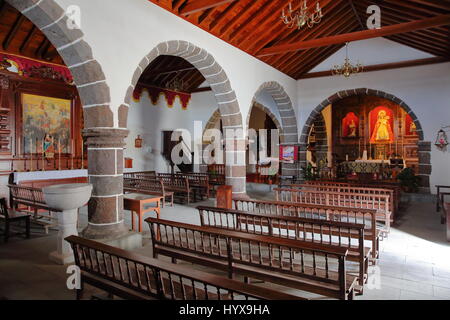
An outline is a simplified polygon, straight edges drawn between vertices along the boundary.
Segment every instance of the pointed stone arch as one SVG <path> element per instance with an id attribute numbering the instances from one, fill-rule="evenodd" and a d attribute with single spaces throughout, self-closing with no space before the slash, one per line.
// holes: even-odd
<path id="1" fill-rule="evenodd" d="M 226 184 L 233 186 L 233 196 L 245 195 L 246 191 L 245 143 L 242 120 L 242 116 L 235 92 L 232 88 L 231 83 L 226 73 L 213 56 L 205 50 L 189 42 L 180 40 L 171 40 L 159 44 L 147 55 L 142 59 L 134 73 L 131 83 L 127 91 L 124 103 L 119 109 L 119 126 L 126 129 L 127 123 L 127 115 L 133 92 L 138 81 L 144 71 L 150 63 L 160 55 L 170 55 L 180 57 L 186 60 L 199 70 L 206 80 L 211 88 L 218 104 L 224 130 L 229 129 L 239 130 L 239 137 L 224 137 L 225 140 L 234 140 L 234 146 L 232 150 L 227 150 L 225 158 L 226 172 Z"/>
<path id="2" fill-rule="evenodd" d="M 309 133 L 317 115 L 321 113 L 327 106 L 345 98 L 357 95 L 377 96 L 391 101 L 399 105 L 410 115 L 416 126 L 419 139 L 418 145 L 419 151 L 419 175 L 421 178 L 421 192 L 428 193 L 430 192 L 430 178 L 432 170 L 431 163 L 431 142 L 427 141 L 424 141 L 424 135 L 423 128 L 419 120 L 413 111 L 404 101 L 393 95 L 382 91 L 365 88 L 359 88 L 340 91 L 329 97 L 321 103 L 312 111 L 303 128 L 300 138 L 300 164 L 302 168 L 306 166 L 306 149 L 308 142 Z"/>

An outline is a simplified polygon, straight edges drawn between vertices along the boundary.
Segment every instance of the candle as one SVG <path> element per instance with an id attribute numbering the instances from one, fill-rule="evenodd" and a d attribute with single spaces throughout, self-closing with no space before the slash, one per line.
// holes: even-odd
<path id="1" fill-rule="evenodd" d="M 74 167 L 73 165 L 74 153 L 74 141 L 75 140 L 71 139 L 71 167 L 72 171 Z"/>
<path id="2" fill-rule="evenodd" d="M 82 138 L 81 140 L 81 162 L 82 160 L 81 165 L 81 169 L 84 169 L 84 142 Z"/>
<path id="3" fill-rule="evenodd" d="M 45 141 L 43 138 L 42 143 L 42 171 L 45 171 L 45 161 L 44 146 Z"/>

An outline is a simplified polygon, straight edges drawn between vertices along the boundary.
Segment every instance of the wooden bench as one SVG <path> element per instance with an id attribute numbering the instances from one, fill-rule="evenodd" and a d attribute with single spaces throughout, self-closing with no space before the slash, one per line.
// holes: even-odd
<path id="1" fill-rule="evenodd" d="M 228 272 L 230 279 L 235 274 L 243 275 L 246 279 L 253 278 L 329 297 L 340 299 L 353 299 L 355 292 L 357 277 L 350 275 L 346 272 L 346 263 L 348 249 L 288 239 L 282 239 L 215 228 L 192 225 L 170 221 L 149 218 L 145 220 L 149 223 L 151 232 L 154 258 L 163 255 L 176 259 L 183 260 Z"/>
<path id="2" fill-rule="evenodd" d="M 301 298 L 272 290 L 241 283 L 233 280 L 198 271 L 135 254 L 121 249 L 75 236 L 69 236 L 65 240 L 69 242 L 74 252 L 75 262 L 81 271 L 81 288 L 76 291 L 77 300 L 82 298 L 85 284 L 89 284 L 106 292 L 124 299 L 143 300 L 155 299 L 174 300 L 246 300 L 253 299 L 276 300 L 292 300 Z"/>
<path id="3" fill-rule="evenodd" d="M 189 180 L 189 184 L 193 191 L 194 201 L 198 200 L 197 199 L 197 195 L 199 195 L 201 200 L 203 200 L 206 196 L 206 200 L 210 198 L 210 191 L 211 187 L 209 182 L 209 178 L 208 174 L 202 173 L 176 173 L 175 175 L 180 176 L 178 177 L 186 178 Z"/>
<path id="4" fill-rule="evenodd" d="M 444 203 L 442 194 L 450 192 L 450 186 L 440 185 L 436 185 L 437 192 L 436 199 L 436 211 L 439 212 L 443 209 L 443 203 Z M 441 222 L 444 223 L 445 217 L 445 215 L 442 215 Z"/>
<path id="5" fill-rule="evenodd" d="M 291 188 L 298 188 L 302 190 L 313 190 L 330 192 L 349 193 L 369 195 L 385 195 L 389 196 L 389 210 L 392 214 L 391 215 L 391 224 L 395 219 L 395 215 L 397 211 L 397 206 L 394 200 L 395 198 L 393 189 L 373 188 L 366 187 L 346 186 L 344 185 L 334 186 L 326 184 L 318 184 L 296 184 L 291 186 Z"/>
<path id="6" fill-rule="evenodd" d="M 208 173 L 210 183 L 213 188 L 218 186 L 225 185 L 226 180 L 225 175 L 225 165 L 213 164 L 212 165 L 208 165 L 207 173 Z"/>
<path id="7" fill-rule="evenodd" d="M 146 179 L 156 179 L 157 177 L 157 175 L 155 171 L 143 171 L 139 172 L 127 172 L 123 174 L 124 178 L 129 178 Z"/>
<path id="8" fill-rule="evenodd" d="M 305 181 L 303 184 L 314 186 L 329 186 L 342 187 L 363 188 L 376 189 L 374 193 L 380 192 L 382 189 L 385 193 L 387 189 L 390 196 L 391 194 L 391 205 L 392 203 L 391 210 L 394 216 L 400 208 L 401 196 L 401 187 L 395 184 L 377 183 L 369 184 L 371 183 L 351 182 L 345 182 L 325 181 L 319 180 L 317 181 Z"/>
<path id="9" fill-rule="evenodd" d="M 450 192 L 448 193 L 441 192 L 440 194 L 442 213 L 441 218 L 441 222 L 442 224 L 446 224 L 446 232 L 447 240 L 450 241 L 450 203 L 445 201 L 445 196 L 450 197 Z"/>
<path id="10" fill-rule="evenodd" d="M 10 228 L 11 223 L 20 222 L 25 221 L 25 231 L 22 233 L 16 233 L 12 235 L 25 235 L 28 240 L 30 237 L 30 215 L 14 211 L 8 208 L 7 203 L 5 198 L 0 198 L 0 221 L 3 221 L 5 226 L 4 233 L 4 242 L 7 243 L 11 235 Z"/>
<path id="11" fill-rule="evenodd" d="M 174 202 L 174 193 L 166 190 L 162 181 L 157 179 L 133 178 L 124 178 L 124 192 L 133 192 L 152 195 L 160 195 L 163 199 L 162 207 L 165 207 L 166 201 L 170 203 L 173 208 Z"/>
<path id="12" fill-rule="evenodd" d="M 371 249 L 364 246 L 364 225 L 338 222 L 324 220 L 310 219 L 288 216 L 269 215 L 246 212 L 235 210 L 201 206 L 197 207 L 200 217 L 201 225 L 261 235 L 298 240 L 340 247 L 349 249 L 347 259 L 358 263 L 359 271 L 358 276 L 361 294 L 365 281 L 367 280 L 369 259 Z"/>
<path id="13" fill-rule="evenodd" d="M 27 187 L 19 185 L 8 185 L 10 192 L 10 196 L 11 206 L 14 210 L 32 214 L 33 222 L 43 226 L 45 230 L 46 234 L 48 234 L 48 229 L 57 226 L 56 218 L 52 217 L 52 213 L 61 212 L 58 210 L 50 207 L 46 204 L 42 190 L 39 188 Z M 42 215 L 41 212 L 42 210 L 49 213 L 47 215 Z"/>
<path id="14" fill-rule="evenodd" d="M 306 204 L 289 202 L 271 201 L 265 201 L 248 199 L 246 200 L 233 200 L 233 209 L 245 212 L 269 215 L 283 216 L 287 217 L 290 216 L 310 219 L 359 224 L 364 225 L 364 239 L 371 242 L 372 263 L 376 263 L 376 260 L 379 256 L 379 243 L 381 231 L 377 229 L 376 222 L 377 211 L 368 209 L 352 208 L 336 207 L 320 205 Z M 355 240 L 357 238 L 355 233 Z"/>
<path id="15" fill-rule="evenodd" d="M 371 194 L 349 193 L 311 190 L 288 189 L 274 188 L 277 201 L 288 202 L 295 202 L 299 203 L 323 205 L 337 207 L 372 209 L 377 211 L 377 221 L 380 221 L 384 223 L 384 227 L 382 231 L 385 236 L 390 232 L 391 216 L 391 212 L 389 209 L 390 197 L 387 195 Z"/>
<path id="16" fill-rule="evenodd" d="M 191 196 L 192 192 L 192 188 L 190 186 L 188 178 L 180 176 L 174 174 L 158 173 L 158 179 L 162 181 L 165 189 L 166 190 L 174 193 L 174 197 L 176 197 L 190 204 L 192 198 Z"/>

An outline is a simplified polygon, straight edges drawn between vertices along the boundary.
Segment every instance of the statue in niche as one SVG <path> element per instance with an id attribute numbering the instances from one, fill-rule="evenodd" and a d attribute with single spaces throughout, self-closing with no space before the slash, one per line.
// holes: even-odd
<path id="1" fill-rule="evenodd" d="M 387 114 L 386 110 L 383 109 L 378 112 L 376 123 L 372 135 L 371 139 L 371 143 L 392 143 L 394 138 L 393 131 L 391 125 L 391 117 Z"/>
<path id="2" fill-rule="evenodd" d="M 342 123 L 342 137 L 345 138 L 355 138 L 359 136 L 358 132 L 359 126 L 359 118 L 352 112 L 350 112 L 343 118 Z"/>

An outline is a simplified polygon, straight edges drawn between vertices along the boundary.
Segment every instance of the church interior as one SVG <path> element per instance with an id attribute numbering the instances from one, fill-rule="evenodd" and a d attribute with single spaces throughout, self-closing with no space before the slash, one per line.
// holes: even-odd
<path id="1" fill-rule="evenodd" d="M 119 1 L 90 0 L 0 0 L 0 300 L 450 300 L 450 291 L 450 57 L 450 0 L 356 0 L 141 0 Z"/>

